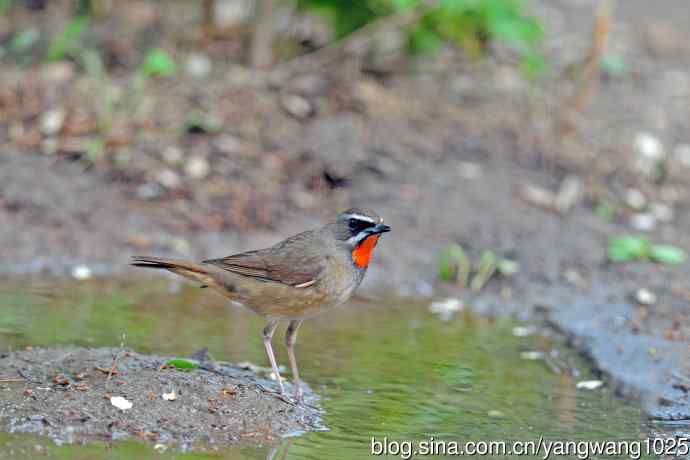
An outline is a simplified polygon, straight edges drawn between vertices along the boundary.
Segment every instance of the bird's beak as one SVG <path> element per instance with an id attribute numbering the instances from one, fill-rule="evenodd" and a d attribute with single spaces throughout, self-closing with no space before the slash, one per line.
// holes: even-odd
<path id="1" fill-rule="evenodd" d="M 383 224 L 377 224 L 377 225 L 373 227 L 371 231 L 375 234 L 379 234 L 391 231 L 391 227 L 387 225 Z"/>

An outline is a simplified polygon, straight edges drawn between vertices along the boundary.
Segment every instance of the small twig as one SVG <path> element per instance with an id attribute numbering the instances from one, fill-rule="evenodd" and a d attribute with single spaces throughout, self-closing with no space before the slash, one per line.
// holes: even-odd
<path id="1" fill-rule="evenodd" d="M 118 360 L 124 351 L 124 345 L 126 337 L 126 333 L 123 333 L 121 339 L 120 348 L 118 352 L 113 359 L 112 364 L 108 372 L 104 388 L 107 392 L 109 383 L 113 375 L 117 373 L 116 366 Z"/>
<path id="2" fill-rule="evenodd" d="M 0 378 L 0 384 L 11 383 L 26 383 L 27 381 L 26 379 L 20 378 Z"/>
<path id="3" fill-rule="evenodd" d="M 606 46 L 611 27 L 614 0 L 605 0 L 597 5 L 591 48 L 588 55 L 582 63 L 578 88 L 573 96 L 565 100 L 561 108 L 559 131 L 562 138 L 574 131 L 574 119 L 577 113 L 581 113 L 598 89 L 600 74 L 600 62 Z"/>

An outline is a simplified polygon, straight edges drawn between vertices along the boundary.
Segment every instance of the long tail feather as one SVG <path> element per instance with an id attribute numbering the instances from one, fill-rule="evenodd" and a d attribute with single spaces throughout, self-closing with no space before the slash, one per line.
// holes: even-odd
<path id="1" fill-rule="evenodd" d="M 184 270 L 202 274 L 206 274 L 207 270 L 199 264 L 180 260 L 159 257 L 139 256 L 133 256 L 131 265 L 135 266 L 162 269 L 175 270 Z"/>

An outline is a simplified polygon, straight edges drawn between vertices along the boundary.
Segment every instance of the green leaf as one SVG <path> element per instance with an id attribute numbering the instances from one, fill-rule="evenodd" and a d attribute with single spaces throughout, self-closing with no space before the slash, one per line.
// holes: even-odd
<path id="1" fill-rule="evenodd" d="M 473 292 L 477 293 L 481 291 L 484 286 L 494 274 L 496 269 L 497 259 L 494 253 L 489 250 L 483 251 L 483 253 L 478 264 L 476 273 L 473 279 L 470 287 Z"/>
<path id="2" fill-rule="evenodd" d="M 439 262 L 439 276 L 441 280 L 452 282 L 457 280 L 463 287 L 467 284 L 467 279 L 469 275 L 470 267 L 470 263 L 461 245 L 457 244 L 451 244 L 441 255 Z"/>
<path id="3" fill-rule="evenodd" d="M 14 6 L 14 0 L 0 0 L 0 13 L 4 13 L 5 12 Z"/>
<path id="4" fill-rule="evenodd" d="M 514 275 L 518 273 L 520 268 L 519 263 L 516 261 L 508 259 L 502 259 L 497 262 L 496 268 L 499 274 L 505 277 L 509 277 Z"/>
<path id="5" fill-rule="evenodd" d="M 682 249 L 669 245 L 652 245 L 651 247 L 649 256 L 653 261 L 666 264 L 680 264 L 684 262 L 686 258 L 686 254 Z"/>
<path id="6" fill-rule="evenodd" d="M 198 364 L 184 359 L 172 359 L 165 363 L 166 366 L 174 367 L 180 370 L 192 370 L 198 368 L 199 366 Z"/>
<path id="7" fill-rule="evenodd" d="M 177 67 L 173 59 L 163 50 L 159 48 L 152 48 L 147 54 L 141 66 L 141 70 L 145 76 L 161 77 L 174 76 L 177 72 Z"/>
<path id="8" fill-rule="evenodd" d="M 391 3 L 396 11 L 400 11 L 413 8 L 417 6 L 419 4 L 419 0 L 391 0 Z"/>
<path id="9" fill-rule="evenodd" d="M 410 51 L 414 53 L 420 53 L 420 54 L 437 50 L 442 45 L 442 40 L 438 34 L 429 28 L 420 25 L 412 30 L 409 35 L 409 43 Z"/>
<path id="10" fill-rule="evenodd" d="M 64 30 L 54 38 L 46 56 L 47 61 L 58 61 L 63 59 L 76 48 L 82 35 L 88 26 L 88 18 L 84 16 L 79 16 L 68 23 Z"/>
<path id="11" fill-rule="evenodd" d="M 644 238 L 627 236 L 625 237 L 621 237 L 613 238 L 609 241 L 608 256 L 611 261 L 616 262 L 624 262 L 638 260 L 647 258 L 649 255 L 651 246 L 648 240 Z"/>

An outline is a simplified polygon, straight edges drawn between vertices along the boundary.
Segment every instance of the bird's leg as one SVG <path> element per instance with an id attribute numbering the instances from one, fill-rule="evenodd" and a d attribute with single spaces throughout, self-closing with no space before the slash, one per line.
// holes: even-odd
<path id="1" fill-rule="evenodd" d="M 277 364 L 271 343 L 272 337 L 278 325 L 278 320 L 269 320 L 266 326 L 262 332 L 262 337 L 263 341 L 271 366 L 273 372 L 277 380 L 280 394 L 283 395 L 285 394 L 284 388 L 282 383 Z"/>
<path id="2" fill-rule="evenodd" d="M 303 395 L 300 385 L 299 373 L 297 363 L 294 351 L 294 346 L 297 339 L 297 332 L 303 320 L 292 320 L 289 324 L 286 333 L 286 343 L 288 355 L 293 376 L 294 388 L 294 396 L 297 401 L 302 401 Z"/>

